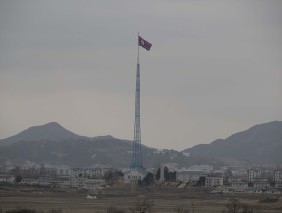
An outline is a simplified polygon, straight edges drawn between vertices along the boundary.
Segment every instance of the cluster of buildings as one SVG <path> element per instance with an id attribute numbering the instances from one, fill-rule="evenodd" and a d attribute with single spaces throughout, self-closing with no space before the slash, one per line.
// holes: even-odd
<path id="1" fill-rule="evenodd" d="M 259 168 L 255 169 L 247 169 L 236 167 L 231 168 L 223 167 L 218 170 L 211 169 L 209 170 L 205 169 L 211 167 L 203 167 L 195 166 L 188 169 L 183 169 L 177 172 L 177 181 L 185 182 L 185 186 L 195 186 L 201 184 L 207 187 L 215 188 L 219 191 L 225 193 L 235 192 L 262 193 L 281 193 L 282 185 L 282 170 L 276 169 L 278 170 L 262 169 Z"/>
<path id="2" fill-rule="evenodd" d="M 161 183 L 166 181 L 165 176 L 165 169 L 176 173 L 175 183 L 174 186 L 178 186 L 178 188 L 197 187 L 207 187 L 225 192 L 253 192 L 257 193 L 270 192 L 281 193 L 282 187 L 282 170 L 277 169 L 275 170 L 258 168 L 254 169 L 247 169 L 239 167 L 223 167 L 217 170 L 209 165 L 195 165 L 189 168 L 177 168 L 177 165 L 171 164 L 166 164 L 159 167 L 159 176 L 157 179 L 157 169 L 153 169 L 145 171 L 135 171 L 125 170 L 117 172 L 111 168 L 75 168 L 59 167 L 55 168 L 37 167 L 32 166 L 27 168 L 14 168 L 8 173 L 0 173 L 0 183 L 12 183 L 31 185 L 38 185 L 52 187 L 69 187 L 90 189 L 102 187 L 106 187 L 109 183 L 109 180 L 133 184 L 138 184 L 146 175 L 149 172 L 153 174 L 155 178 L 155 182 Z"/>
<path id="3" fill-rule="evenodd" d="M 49 187 L 62 187 L 64 188 L 69 187 L 90 189 L 99 187 L 106 184 L 105 177 L 106 172 L 113 172 L 113 169 L 103 168 L 89 168 L 85 169 L 79 168 L 73 168 L 73 169 L 65 167 L 53 168 L 40 167 L 22 168 L 17 167 L 7 173 L 0 173 L 0 183 L 5 183 L 14 184 L 14 183 L 26 185 L 37 185 Z"/>

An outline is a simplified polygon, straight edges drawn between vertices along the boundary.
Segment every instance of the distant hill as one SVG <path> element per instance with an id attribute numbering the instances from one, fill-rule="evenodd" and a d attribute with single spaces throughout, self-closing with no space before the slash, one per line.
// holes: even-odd
<path id="1" fill-rule="evenodd" d="M 0 141 L 0 164 L 6 161 L 11 161 L 17 164 L 22 164 L 26 161 L 31 161 L 39 164 L 64 165 L 72 167 L 91 167 L 99 164 L 121 168 L 125 168 L 130 167 L 132 147 L 132 141 L 117 139 L 111 136 L 102 136 L 91 138 L 77 135 L 67 130 L 57 123 L 53 122 L 40 126 L 32 127 L 16 135 Z M 202 158 L 187 158 L 181 153 L 174 150 L 159 150 L 142 145 L 143 163 L 145 167 L 155 167 L 160 163 L 176 163 L 182 166 L 186 166 L 204 163 L 208 160 L 212 164 L 217 165 L 221 165 L 221 162 L 214 160 Z"/>
<path id="2" fill-rule="evenodd" d="M 224 140 L 223 139 L 219 139 L 209 144 L 201 144 L 185 150 L 182 152 L 189 153 L 193 157 L 206 157 L 215 158 L 226 163 L 231 164 L 235 164 L 241 162 L 249 164 L 282 164 L 282 121 L 275 121 L 273 122 L 256 125 L 245 131 L 240 132 L 233 135 Z"/>
<path id="3" fill-rule="evenodd" d="M 0 141 L 0 146 L 7 146 L 19 141 L 38 141 L 45 140 L 58 141 L 71 139 L 74 140 L 87 138 L 82 136 L 77 135 L 66 129 L 56 122 L 51 122 L 44 125 L 31 127 L 19 133 L 14 136 L 1 140 Z"/>

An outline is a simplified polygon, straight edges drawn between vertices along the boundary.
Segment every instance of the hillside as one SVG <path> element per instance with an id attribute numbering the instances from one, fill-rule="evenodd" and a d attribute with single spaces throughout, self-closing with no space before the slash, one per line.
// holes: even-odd
<path id="1" fill-rule="evenodd" d="M 282 121 L 275 121 L 269 123 L 261 124 L 254 126 L 247 130 L 235 134 L 225 139 L 219 139 L 209 144 L 201 144 L 185 150 L 183 152 L 189 153 L 193 157 L 210 157 L 225 161 L 243 161 L 249 164 L 282 164 Z"/>
<path id="2" fill-rule="evenodd" d="M 40 126 L 32 127 L 16 135 L 0 141 L 0 165 L 10 162 L 20 165 L 27 161 L 34 162 L 38 164 L 64 165 L 72 167 L 91 167 L 100 164 L 120 168 L 129 168 L 131 160 L 132 141 L 118 139 L 111 136 L 87 137 L 77 135 L 66 129 L 57 123 L 53 122 Z M 219 139 L 209 144 L 201 144 L 180 152 L 173 150 L 160 150 L 142 145 L 143 165 L 148 168 L 155 167 L 161 163 L 175 163 L 182 167 L 188 167 L 197 164 L 207 164 L 215 166 L 230 165 L 278 164 L 282 164 L 282 121 L 275 121 L 269 123 L 257 125 L 245 131 L 237 133 L 225 139 Z M 182 153 L 190 153 L 190 157 L 187 157 Z"/>
<path id="3" fill-rule="evenodd" d="M 13 162 L 19 165 L 24 163 L 26 161 L 55 165 L 66 165 L 72 167 L 91 167 L 99 164 L 121 168 L 125 168 L 130 167 L 132 146 L 132 141 L 117 139 L 111 136 L 101 136 L 92 138 L 83 136 L 79 136 L 67 130 L 60 125 L 54 122 L 40 126 L 32 127 L 16 135 L 0 141 L 0 164 L 9 161 Z M 221 165 L 219 161 L 214 161 L 201 158 L 187 158 L 181 153 L 174 150 L 159 150 L 142 145 L 143 163 L 145 167 L 155 167 L 160 163 L 166 163 L 171 162 L 179 164 L 181 166 L 186 166 L 201 163 L 208 161 L 216 165 Z"/>

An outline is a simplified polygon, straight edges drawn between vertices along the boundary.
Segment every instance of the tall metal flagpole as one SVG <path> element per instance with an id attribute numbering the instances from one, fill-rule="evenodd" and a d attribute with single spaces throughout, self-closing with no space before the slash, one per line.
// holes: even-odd
<path id="1" fill-rule="evenodd" d="M 137 44 L 138 48 L 137 60 L 137 64 L 139 64 L 139 31 L 138 33 L 138 40 Z"/>
<path id="2" fill-rule="evenodd" d="M 138 34 L 138 47 L 137 62 L 136 81 L 135 101 L 135 116 L 134 129 L 134 133 L 133 150 L 132 155 L 131 170 L 142 170 L 143 168 L 142 162 L 141 143 L 141 134 L 140 115 L 140 73 L 139 54 L 139 32 Z"/>

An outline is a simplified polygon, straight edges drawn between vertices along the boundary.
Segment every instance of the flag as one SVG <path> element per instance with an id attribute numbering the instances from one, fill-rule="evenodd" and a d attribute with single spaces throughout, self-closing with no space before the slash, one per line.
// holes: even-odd
<path id="1" fill-rule="evenodd" d="M 147 50 L 149 51 L 152 45 L 152 44 L 142 38 L 143 37 L 138 36 L 138 40 L 139 46 L 141 46 Z"/>

